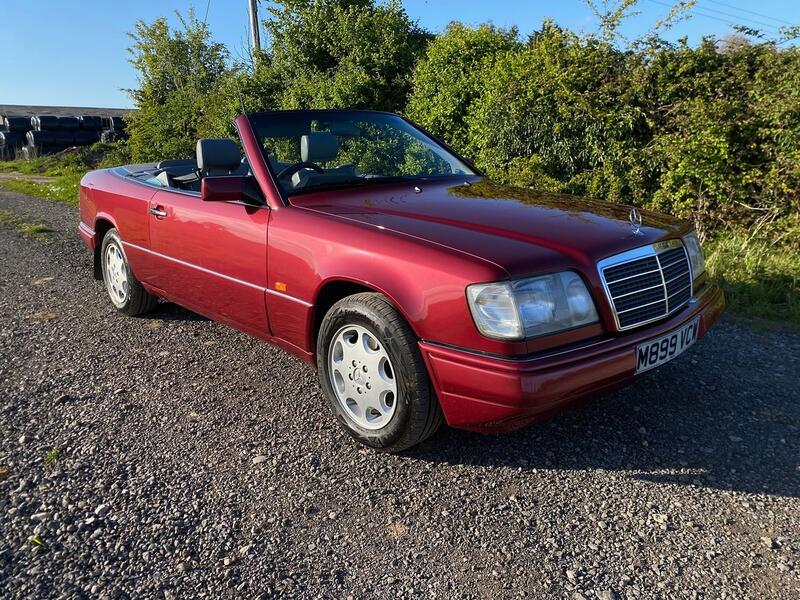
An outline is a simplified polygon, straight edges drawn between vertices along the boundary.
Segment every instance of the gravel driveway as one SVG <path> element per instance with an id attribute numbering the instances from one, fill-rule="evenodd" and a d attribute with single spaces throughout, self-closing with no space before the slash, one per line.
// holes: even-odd
<path id="1" fill-rule="evenodd" d="M 759 333 L 726 319 L 683 358 L 643 377 L 633 386 L 541 425 L 505 436 L 485 436 L 443 429 L 432 440 L 402 456 L 386 456 L 356 446 L 337 429 L 324 409 L 314 373 L 281 351 L 177 307 L 165 304 L 148 319 L 118 315 L 91 274 L 90 259 L 76 233 L 77 209 L 0 191 L 0 277 L 0 597 L 331 598 L 639 598 L 800 598 L 800 336 L 787 333 Z M 44 222 L 53 231 L 36 235 L 22 234 L 20 222 Z"/>

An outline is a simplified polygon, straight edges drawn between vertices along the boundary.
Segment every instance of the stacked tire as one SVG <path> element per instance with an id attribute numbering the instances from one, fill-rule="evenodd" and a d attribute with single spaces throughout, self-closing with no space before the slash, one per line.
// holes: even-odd
<path id="1" fill-rule="evenodd" d="M 77 118 L 79 127 L 75 134 L 75 145 L 90 145 L 99 141 L 102 129 L 102 117 L 98 115 L 82 115 Z"/>
<path id="2" fill-rule="evenodd" d="M 31 129 L 30 119 L 26 117 L 0 116 L 0 160 L 10 160 L 15 158 L 17 154 L 25 144 L 27 132 Z"/>
<path id="3" fill-rule="evenodd" d="M 102 143 L 110 143 L 127 138 L 126 125 L 123 119 L 117 116 L 102 117 L 102 124 L 103 130 L 100 139 Z"/>
<path id="4" fill-rule="evenodd" d="M 11 116 L 6 116 L 0 120 L 4 125 L 5 129 L 11 132 L 22 132 L 23 134 L 32 128 L 31 123 L 31 119 L 27 117 Z"/>
<path id="5" fill-rule="evenodd" d="M 37 115 L 30 118 L 32 130 L 27 133 L 27 145 L 35 149 L 28 152 L 32 154 L 45 154 L 59 151 L 74 146 L 87 146 L 99 141 L 102 128 L 103 118 L 98 115 L 69 116 Z"/>
<path id="6" fill-rule="evenodd" d="M 43 114 L 29 117 L 17 116 L 0 117 L 0 160 L 14 158 L 18 155 L 27 158 L 58 152 L 72 146 L 89 146 L 99 141 L 111 142 L 126 138 L 125 123 L 121 117 L 96 115 L 60 116 Z"/>
<path id="7" fill-rule="evenodd" d="M 9 160 L 15 158 L 16 154 L 25 142 L 25 134 L 21 132 L 5 131 L 0 131 L 0 159 L 5 159 Z"/>
<path id="8" fill-rule="evenodd" d="M 28 156 L 34 156 L 56 152 L 70 145 L 69 140 L 67 135 L 62 135 L 60 129 L 59 117 L 52 115 L 37 115 L 30 118 L 31 126 L 31 130 L 26 133 L 28 152 Z"/>

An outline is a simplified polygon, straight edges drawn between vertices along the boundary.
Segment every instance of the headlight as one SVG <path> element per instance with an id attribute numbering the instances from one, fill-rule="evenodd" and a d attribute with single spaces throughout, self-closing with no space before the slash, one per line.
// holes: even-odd
<path id="1" fill-rule="evenodd" d="M 683 241 L 689 257 L 691 265 L 693 278 L 697 279 L 700 275 L 704 273 L 704 259 L 701 245 L 697 236 L 696 232 L 693 232 L 683 237 Z"/>
<path id="2" fill-rule="evenodd" d="M 580 276 L 572 271 L 558 273 L 515 281 L 472 285 L 467 288 L 468 303 L 477 327 L 483 335 L 498 339 L 515 340 L 540 336 L 562 330 L 598 322 L 598 316 L 592 299 Z"/>

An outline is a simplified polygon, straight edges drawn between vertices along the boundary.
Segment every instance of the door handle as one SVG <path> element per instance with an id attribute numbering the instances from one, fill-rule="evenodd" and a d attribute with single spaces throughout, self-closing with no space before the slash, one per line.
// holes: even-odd
<path id="1" fill-rule="evenodd" d="M 167 212 L 163 210 L 161 210 L 157 208 L 149 208 L 149 214 L 153 215 L 159 218 L 163 218 L 167 216 Z"/>

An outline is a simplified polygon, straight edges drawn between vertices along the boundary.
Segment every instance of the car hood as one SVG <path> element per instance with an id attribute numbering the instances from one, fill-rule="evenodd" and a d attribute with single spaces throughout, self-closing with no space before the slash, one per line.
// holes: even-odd
<path id="1" fill-rule="evenodd" d="M 468 182 L 420 182 L 416 188 L 409 185 L 385 185 L 317 193 L 292 197 L 292 204 L 401 233 L 472 255 L 501 267 L 512 277 L 566 268 L 582 268 L 593 272 L 599 259 L 664 239 L 679 237 L 689 229 L 687 225 L 675 219 L 656 212 L 641 210 L 643 224 L 636 234 L 629 218 L 630 208 L 606 202 L 501 185 L 479 179 Z"/>

